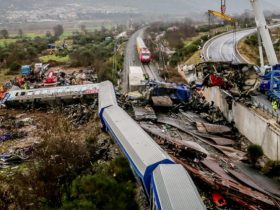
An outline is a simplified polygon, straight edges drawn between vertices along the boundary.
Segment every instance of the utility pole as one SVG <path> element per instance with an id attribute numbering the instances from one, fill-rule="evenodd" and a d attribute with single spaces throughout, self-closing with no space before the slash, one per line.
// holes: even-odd
<path id="1" fill-rule="evenodd" d="M 116 56 L 117 52 L 118 41 L 119 39 L 118 38 L 114 40 L 114 48 L 113 63 L 112 78 L 113 78 L 114 71 L 115 73 L 117 70 L 117 60 Z"/>

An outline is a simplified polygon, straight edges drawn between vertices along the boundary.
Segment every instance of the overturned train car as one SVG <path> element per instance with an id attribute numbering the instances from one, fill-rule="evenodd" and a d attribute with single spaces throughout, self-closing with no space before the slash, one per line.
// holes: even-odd
<path id="1" fill-rule="evenodd" d="M 101 82 L 99 88 L 99 115 L 104 127 L 110 134 L 128 160 L 137 180 L 142 186 L 146 195 L 150 202 L 151 209 L 164 210 L 177 210 L 182 209 L 191 210 L 195 209 L 200 210 L 205 210 L 206 208 L 202 202 L 196 188 L 188 174 L 181 166 L 174 163 L 170 156 L 157 145 L 149 135 L 122 109 L 118 106 L 113 86 L 111 82 Z"/>

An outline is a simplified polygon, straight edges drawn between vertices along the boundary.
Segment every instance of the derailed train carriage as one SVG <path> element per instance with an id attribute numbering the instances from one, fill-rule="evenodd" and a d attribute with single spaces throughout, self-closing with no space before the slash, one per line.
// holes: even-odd
<path id="1" fill-rule="evenodd" d="M 166 210 L 173 210 L 178 209 L 183 210 L 199 210 L 206 209 L 199 195 L 195 186 L 186 171 L 179 165 L 174 163 L 170 156 L 157 145 L 153 140 L 128 114 L 121 108 L 117 104 L 113 84 L 107 81 L 100 83 L 99 94 L 99 115 L 104 127 L 110 134 L 128 160 L 137 180 L 142 186 L 146 195 L 150 202 L 151 209 Z"/>

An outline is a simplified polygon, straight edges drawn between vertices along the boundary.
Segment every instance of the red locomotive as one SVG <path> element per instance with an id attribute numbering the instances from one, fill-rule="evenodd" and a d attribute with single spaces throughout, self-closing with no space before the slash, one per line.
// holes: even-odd
<path id="1" fill-rule="evenodd" d="M 148 64 L 151 60 L 151 53 L 147 47 L 146 46 L 142 38 L 138 37 L 137 38 L 136 43 L 138 55 L 139 55 L 139 60 L 144 64 Z"/>

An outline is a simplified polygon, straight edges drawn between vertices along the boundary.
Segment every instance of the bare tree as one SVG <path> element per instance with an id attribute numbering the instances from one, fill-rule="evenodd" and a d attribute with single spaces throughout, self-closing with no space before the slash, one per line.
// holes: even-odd
<path id="1" fill-rule="evenodd" d="M 57 25 L 53 27 L 54 35 L 54 36 L 58 38 L 59 37 L 63 34 L 64 30 L 63 26 L 60 24 Z"/>
<path id="2" fill-rule="evenodd" d="M 18 32 L 19 37 L 22 38 L 24 33 L 23 34 L 23 30 L 21 29 L 19 29 Z"/>
<path id="3" fill-rule="evenodd" d="M 86 25 L 83 24 L 81 25 L 80 26 L 81 31 L 85 34 L 87 33 Z"/>
<path id="4" fill-rule="evenodd" d="M 3 38 L 7 39 L 9 36 L 8 30 L 6 29 L 2 29 L 0 32 L 0 34 L 2 37 Z"/>
<path id="5" fill-rule="evenodd" d="M 46 33 L 46 37 L 51 37 L 52 35 L 50 31 L 47 31 Z"/>

